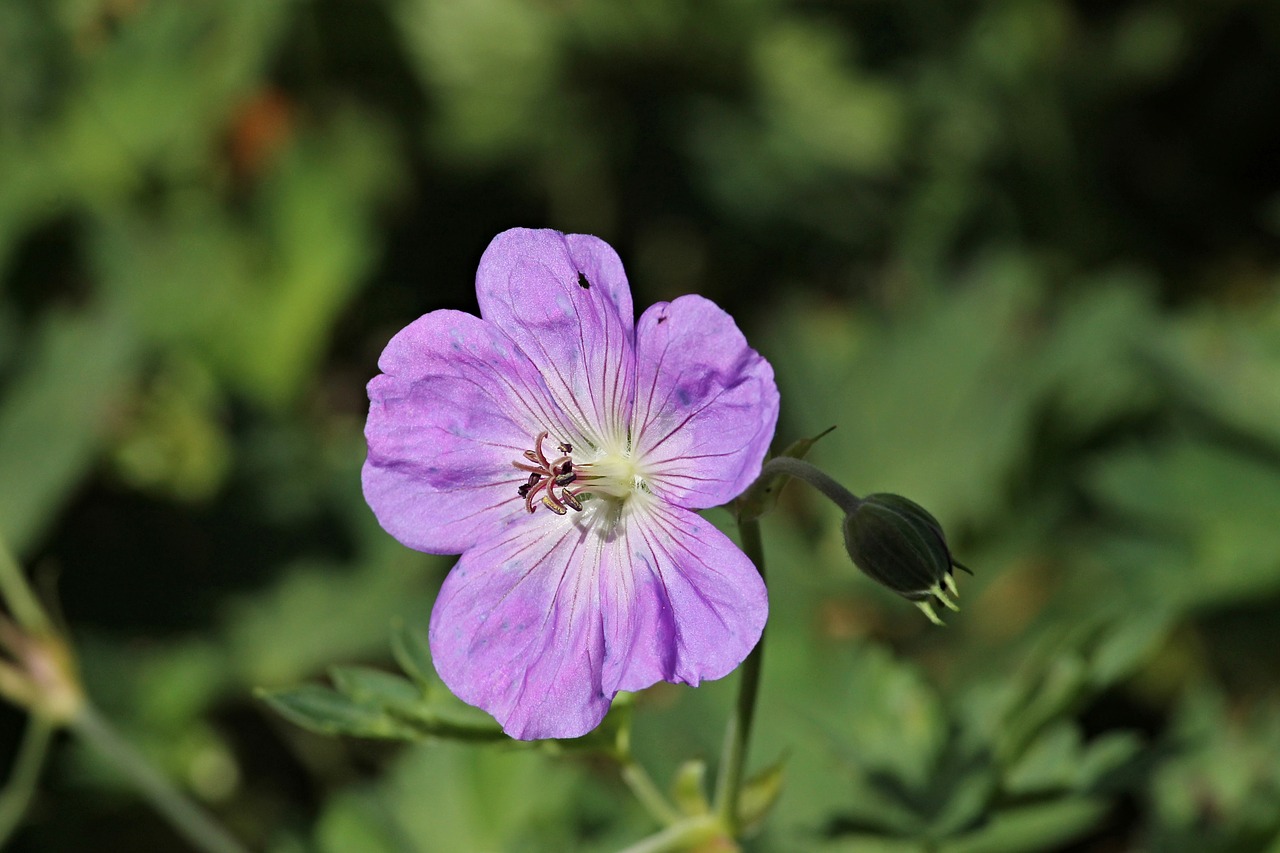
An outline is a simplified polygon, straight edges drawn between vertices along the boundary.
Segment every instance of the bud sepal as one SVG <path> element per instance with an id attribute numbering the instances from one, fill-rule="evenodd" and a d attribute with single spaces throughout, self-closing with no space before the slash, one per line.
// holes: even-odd
<path id="1" fill-rule="evenodd" d="M 846 550 L 857 567 L 874 580 L 916 604 L 930 621 L 938 625 L 944 624 L 933 608 L 934 601 L 953 611 L 960 610 L 955 600 L 960 595 L 952 571 L 957 568 L 971 574 L 970 570 L 954 559 L 947 544 L 941 525 L 927 510 L 905 497 L 887 493 L 876 493 L 859 500 L 856 506 L 846 514 L 843 527 Z"/>

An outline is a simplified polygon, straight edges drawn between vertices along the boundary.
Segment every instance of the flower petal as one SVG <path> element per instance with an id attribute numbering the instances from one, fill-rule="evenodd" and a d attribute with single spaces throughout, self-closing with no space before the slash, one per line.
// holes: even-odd
<path id="1" fill-rule="evenodd" d="M 434 666 L 444 682 L 459 698 L 492 714 L 510 736 L 521 739 L 579 737 L 596 727 L 605 716 L 614 693 L 600 690 L 603 646 L 597 576 L 600 567 L 601 539 L 584 525 L 564 524 L 565 519 L 550 513 L 536 513 L 518 530 L 467 551 L 445 580 L 433 610 L 430 625 L 430 644 Z"/>
<path id="2" fill-rule="evenodd" d="M 637 455 L 648 472 L 650 485 L 667 501 L 693 509 L 721 505 L 740 494 L 758 475 L 778 418 L 779 397 L 771 366 L 749 346 L 730 316 L 707 299 L 692 294 L 647 309 L 637 327 L 636 415 L 633 424 Z"/>
<path id="3" fill-rule="evenodd" d="M 586 439 L 598 445 L 602 436 L 625 434 L 633 397 L 634 355 L 633 346 L 634 316 L 630 292 L 622 265 L 611 246 L 589 235 L 566 235 L 550 230 L 512 229 L 496 236 L 481 258 L 477 276 L 477 294 L 482 317 L 504 329 L 532 360 L 561 407 L 575 419 Z"/>
<path id="4" fill-rule="evenodd" d="M 722 678 L 739 665 L 760 639 L 769 609 L 765 585 L 753 563 L 722 533 L 694 512 L 656 502 L 633 516 L 619 538 L 623 553 L 599 575 L 604 628 L 604 663 L 601 685 L 605 693 L 640 690 L 660 680 L 697 685 L 701 680 Z"/>
<path id="5" fill-rule="evenodd" d="M 524 475 L 512 465 L 532 443 L 537 431 L 569 423 L 526 358 L 500 329 L 472 315 L 456 311 L 435 311 L 420 318 L 391 339 L 378 363 L 383 372 L 369 383 L 370 410 L 366 428 L 368 455 L 362 474 L 365 497 L 383 527 L 406 546 L 431 553 L 458 553 L 499 531 L 528 517 L 516 491 Z"/>

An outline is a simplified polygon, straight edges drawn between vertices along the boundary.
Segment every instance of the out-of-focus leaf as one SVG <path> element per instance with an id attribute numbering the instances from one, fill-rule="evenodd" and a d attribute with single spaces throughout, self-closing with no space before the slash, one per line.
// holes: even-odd
<path id="1" fill-rule="evenodd" d="M 356 797 L 340 795 L 331 799 L 316 825 L 315 834 L 317 847 L 324 853 L 405 853 L 402 841 L 397 838 L 393 827 L 389 826 L 385 814 L 381 814 Z"/>
<path id="2" fill-rule="evenodd" d="M 251 392 L 268 402 L 288 402 L 294 398 L 325 347 L 330 328 L 359 285 L 375 256 L 373 208 L 394 184 L 397 162 L 380 128 L 366 116 L 344 114 L 323 138 L 304 137 L 264 189 L 259 217 L 271 252 L 269 263 L 260 271 L 258 297 L 261 307 L 247 324 L 242 312 L 217 329 L 212 343 L 240 374 Z"/>
<path id="3" fill-rule="evenodd" d="M 987 826 L 969 835 L 941 845 L 939 849 L 948 853 L 1026 853 L 1053 848 L 1082 834 L 1100 822 L 1110 807 L 1106 800 L 1099 798 L 1071 798 L 996 812 Z"/>
<path id="4" fill-rule="evenodd" d="M 816 432 L 819 425 L 837 424 L 839 428 L 823 442 L 831 461 L 828 472 L 858 495 L 880 491 L 910 495 L 943 520 L 991 512 L 998 504 L 998 496 L 985 485 L 999 479 L 1022 451 L 1027 439 L 1027 410 L 1035 390 L 1023 380 L 1027 352 L 1017 324 L 1031 306 L 1034 272 L 1024 263 L 1008 259 L 979 273 L 982 283 L 941 302 L 927 312 L 884 329 L 873 317 L 849 315 L 830 305 L 795 305 L 776 329 L 770 351 L 782 386 L 789 389 L 801 430 Z"/>
<path id="5" fill-rule="evenodd" d="M 400 722 L 375 705 L 362 703 L 332 689 L 318 685 L 304 685 L 294 688 L 259 692 L 258 696 L 273 709 L 296 724 L 313 731 L 324 734 L 376 738 L 415 739 L 418 735 L 413 728 Z"/>
<path id="6" fill-rule="evenodd" d="M 786 762 L 785 757 L 761 770 L 745 781 L 739 795 L 738 810 L 743 832 L 750 834 L 759 830 L 774 807 L 784 788 L 784 774 Z"/>
<path id="7" fill-rule="evenodd" d="M 1191 689 L 1184 698 L 1168 736 L 1169 759 L 1155 769 L 1149 794 L 1151 805 L 1145 839 L 1150 849 L 1185 851 L 1266 850 L 1280 834 L 1280 750 L 1280 715 L 1274 697 L 1248 707 L 1230 707 L 1227 697 L 1214 688 L 1201 686 Z"/>
<path id="8" fill-rule="evenodd" d="M 415 680 L 423 689 L 438 682 L 431 659 L 428 641 L 425 632 L 413 626 L 407 620 L 399 620 L 393 627 L 391 641 L 392 653 L 397 663 L 405 673 Z"/>
<path id="9" fill-rule="evenodd" d="M 1095 793 L 1100 788 L 1116 788 L 1111 777 L 1135 759 L 1143 746 L 1143 740 L 1133 732 L 1110 732 L 1087 744 L 1082 742 L 1079 730 L 1073 723 L 1063 721 L 1045 730 L 1031 745 L 1011 768 L 1005 784 L 1010 793 L 1027 796 L 1044 796 L 1050 794 Z"/>
<path id="10" fill-rule="evenodd" d="M 770 148 L 791 160 L 795 166 L 811 168 L 827 165 L 843 170 L 873 173 L 888 171 L 900 149 L 899 140 L 902 129 L 902 105 L 899 92 L 886 80 L 857 72 L 841 54 L 848 44 L 825 28 L 796 22 L 771 28 L 757 45 L 756 67 L 769 128 L 765 138 L 772 137 Z"/>
<path id="11" fill-rule="evenodd" d="M 1093 495 L 1122 516 L 1179 545 L 1188 562 L 1125 567 L 1135 575 L 1127 580 L 1143 599 L 1167 603 L 1174 607 L 1206 606 L 1216 602 L 1266 594 L 1280 588 L 1280 527 L 1274 521 L 1280 517 L 1280 470 L 1263 458 L 1256 458 L 1210 443 L 1192 440 L 1169 441 L 1118 451 L 1096 460 L 1087 470 L 1086 483 Z"/>
<path id="12" fill-rule="evenodd" d="M 1280 447 L 1280 301 L 1251 306 L 1247 312 L 1222 313 L 1205 311 L 1173 327 L 1167 333 L 1149 340 L 1144 350 L 1165 373 L 1171 389 L 1187 404 Z"/>
<path id="13" fill-rule="evenodd" d="M 114 417 L 115 399 L 128 381 L 139 353 L 129 325 L 120 315 L 97 310 L 73 314 L 51 314 L 35 337 L 28 360 L 0 398 L 0 500 L 0 533 L 19 554 L 45 529 L 67 494 L 95 462 L 96 453 Z"/>
<path id="14" fill-rule="evenodd" d="M 410 57 L 425 89 L 439 99 L 441 116 L 435 140 L 437 150 L 463 159 L 484 161 L 511 154 L 513 149 L 534 143 L 551 117 L 545 109 L 563 107 L 563 101 L 548 97 L 559 73 L 560 58 L 558 49 L 562 36 L 551 10 L 515 0 L 499 0 L 463 5 L 415 0 L 396 7 Z"/>
<path id="15" fill-rule="evenodd" d="M 710 804 L 707 797 L 706 778 L 706 761 L 692 759 L 681 764 L 676 773 L 672 785 L 672 798 L 674 803 L 684 815 L 691 816 L 710 813 Z"/>
<path id="16" fill-rule="evenodd" d="M 329 674 L 337 690 L 360 704 L 399 709 L 410 709 L 423 702 L 425 698 L 421 690 L 414 684 L 401 676 L 368 667 L 352 666 L 334 666 L 329 669 Z"/>
<path id="17" fill-rule="evenodd" d="M 117 473 L 130 485 L 137 489 L 191 501 L 209 499 L 221 484 L 230 466 L 232 451 L 228 437 L 219 422 L 217 387 L 208 371 L 200 364 L 188 358 L 167 365 L 162 373 L 137 394 L 125 413 L 111 454 Z"/>
<path id="18" fill-rule="evenodd" d="M 341 564 L 299 564 L 288 569 L 274 586 L 242 599 L 229 609 L 226 628 L 227 641 L 242 670 L 243 683 L 273 685 L 296 681 L 337 660 L 386 653 L 387 624 L 397 617 L 407 622 L 424 619 L 429 610 L 433 592 L 425 574 L 425 562 L 387 537 L 382 546 L 369 553 L 366 563 L 354 567 Z"/>
<path id="19" fill-rule="evenodd" d="M 574 849 L 575 844 L 563 803 L 575 793 L 571 771 L 530 751 L 478 750 L 452 744 L 438 743 L 407 750 L 382 779 L 335 799 L 335 806 L 350 814 L 342 819 L 351 823 L 349 830 L 381 830 L 397 842 L 396 850 L 486 851 L 515 850 L 548 851 Z M 325 847 L 326 851 L 348 853 L 340 847 Z"/>

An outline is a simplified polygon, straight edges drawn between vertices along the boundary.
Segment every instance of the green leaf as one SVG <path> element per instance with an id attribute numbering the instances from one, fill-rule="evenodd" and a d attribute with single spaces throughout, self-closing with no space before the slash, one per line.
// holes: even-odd
<path id="1" fill-rule="evenodd" d="M 398 619 L 394 622 L 391 638 L 391 645 L 393 657 L 404 672 L 420 685 L 424 690 L 438 682 L 430 654 L 428 639 L 424 631 L 411 627 L 405 619 Z"/>
<path id="2" fill-rule="evenodd" d="M 414 730 L 391 717 L 379 708 L 360 703 L 332 689 L 317 685 L 303 685 L 299 687 L 273 691 L 259 690 L 257 696 L 283 716 L 304 728 L 323 734 L 378 738 L 415 739 L 417 734 Z"/>
<path id="3" fill-rule="evenodd" d="M 785 756 L 773 764 L 756 773 L 745 782 L 739 794 L 737 809 L 743 832 L 749 834 L 753 833 L 759 829 L 775 805 L 783 789 L 784 771 L 786 760 Z"/>
<path id="4" fill-rule="evenodd" d="M 692 759 L 682 763 L 676 772 L 672 786 L 672 800 L 683 815 L 690 816 L 708 814 L 710 810 L 705 779 L 707 767 L 705 761 L 698 759 Z"/>
<path id="5" fill-rule="evenodd" d="M 99 309 L 75 314 L 56 313 L 48 318 L 29 344 L 24 370 L 15 376 L 5 391 L 0 412 L 0 513 L 0 533 L 19 556 L 39 536 L 67 496 L 95 462 L 113 406 L 130 379 L 138 354 L 138 342 L 130 336 L 129 324 L 121 317 Z"/>
<path id="6" fill-rule="evenodd" d="M 1086 484 L 1093 497 L 1159 541 L 1176 544 L 1182 560 L 1142 561 L 1118 567 L 1138 598 L 1178 608 L 1200 607 L 1272 593 L 1280 587 L 1280 564 L 1274 557 L 1280 550 L 1280 474 L 1268 458 L 1204 440 L 1183 439 L 1124 449 L 1097 460 L 1087 471 Z"/>
<path id="7" fill-rule="evenodd" d="M 1080 835 L 1098 823 L 1109 812 L 1109 803 L 1103 798 L 1067 798 L 1047 803 L 1001 811 L 994 815 L 991 821 L 981 829 L 941 846 L 942 853 L 1027 853 L 1054 848 Z"/>
<path id="8" fill-rule="evenodd" d="M 330 677 L 339 691 L 361 705 L 412 709 L 423 703 L 424 695 L 418 686 L 401 676 L 368 667 L 350 666 L 334 666 L 329 669 Z"/>

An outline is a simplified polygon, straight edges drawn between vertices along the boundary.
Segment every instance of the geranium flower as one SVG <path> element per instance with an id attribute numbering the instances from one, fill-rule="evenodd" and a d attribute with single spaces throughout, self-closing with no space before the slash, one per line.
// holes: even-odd
<path id="1" fill-rule="evenodd" d="M 384 528 L 405 545 L 429 553 L 462 555 L 443 583 L 430 620 L 430 647 L 439 676 L 458 697 L 491 713 L 514 738 L 578 737 L 599 725 L 617 692 L 639 690 L 662 680 L 693 685 L 727 675 L 744 659 L 761 635 L 767 612 L 766 588 L 749 558 L 695 511 L 729 502 L 756 478 L 775 427 L 779 400 L 770 365 L 749 347 L 729 315 L 701 296 L 686 296 L 650 307 L 635 325 L 631 296 L 621 261 L 609 245 L 592 236 L 515 228 L 496 236 L 482 257 L 476 279 L 480 317 L 447 309 L 426 314 L 393 337 L 379 360 L 380 374 L 369 383 L 368 458 L 363 471 L 364 494 Z"/>

